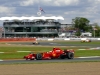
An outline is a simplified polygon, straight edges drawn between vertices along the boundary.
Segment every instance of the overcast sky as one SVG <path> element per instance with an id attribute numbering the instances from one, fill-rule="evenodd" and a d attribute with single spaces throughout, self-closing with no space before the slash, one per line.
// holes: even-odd
<path id="1" fill-rule="evenodd" d="M 46 13 L 42 13 L 43 16 L 60 16 L 64 17 L 65 20 L 63 21 L 61 21 L 61 23 L 66 24 L 71 24 L 73 18 L 78 17 L 84 17 L 90 20 L 90 23 L 98 23 L 100 26 L 100 0 L 0 0 L 0 17 L 13 16 L 19 16 L 17 17 L 24 16 L 37 16 L 38 8 L 38 6 L 41 6 L 45 12 Z M 0 20 L 0 25 L 2 25 L 2 23 Z"/>

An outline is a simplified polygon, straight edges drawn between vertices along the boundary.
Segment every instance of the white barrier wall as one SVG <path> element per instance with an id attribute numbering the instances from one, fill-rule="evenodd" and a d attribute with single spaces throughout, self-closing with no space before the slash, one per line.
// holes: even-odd
<path id="1" fill-rule="evenodd" d="M 37 38 L 37 40 L 44 40 L 48 41 L 61 40 L 66 40 L 64 41 L 70 40 L 68 41 L 73 40 L 79 41 L 88 39 L 91 40 L 100 40 L 100 38 Z"/>

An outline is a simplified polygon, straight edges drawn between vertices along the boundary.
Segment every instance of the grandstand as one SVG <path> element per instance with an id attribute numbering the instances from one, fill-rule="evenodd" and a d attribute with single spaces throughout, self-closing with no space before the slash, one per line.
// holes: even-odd
<path id="1" fill-rule="evenodd" d="M 21 16 L 23 17 L 1 17 L 0 20 L 1 20 L 5 21 L 3 23 L 4 32 L 2 33 L 3 37 L 57 37 L 59 32 L 60 26 L 61 28 L 61 22 L 60 24 L 59 20 L 64 20 L 64 18 L 62 17 L 58 17 L 54 16 L 48 17 L 42 16 L 38 17 L 30 16 L 32 17 L 27 17 Z"/>

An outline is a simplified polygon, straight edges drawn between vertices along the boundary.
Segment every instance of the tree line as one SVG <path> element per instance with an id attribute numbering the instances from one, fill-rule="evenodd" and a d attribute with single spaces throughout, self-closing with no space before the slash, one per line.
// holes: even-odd
<path id="1" fill-rule="evenodd" d="M 81 34 L 81 32 L 91 32 L 92 34 L 93 37 L 95 34 L 95 37 L 99 37 L 100 35 L 100 26 L 96 23 L 92 24 L 88 24 L 91 22 L 86 18 L 82 17 L 74 17 L 76 18 L 72 19 L 72 28 L 77 29 L 76 36 L 80 36 Z M 94 34 L 94 32 L 95 32 L 95 33 Z"/>

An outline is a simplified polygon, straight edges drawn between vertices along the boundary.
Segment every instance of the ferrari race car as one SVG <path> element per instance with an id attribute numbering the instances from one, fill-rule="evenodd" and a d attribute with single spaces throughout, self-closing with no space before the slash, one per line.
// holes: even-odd
<path id="1" fill-rule="evenodd" d="M 87 40 L 89 39 L 85 40 L 81 40 L 82 44 L 84 42 L 91 42 L 91 40 Z"/>
<path id="2" fill-rule="evenodd" d="M 53 50 L 48 52 L 39 53 L 35 54 L 36 53 L 31 53 L 25 56 L 24 55 L 24 59 L 29 60 L 40 60 L 53 59 L 66 59 L 64 58 L 73 59 L 74 57 L 74 50 L 71 50 L 67 49 L 69 50 L 65 49 L 67 50 L 62 50 L 59 48 L 53 48 Z"/>

